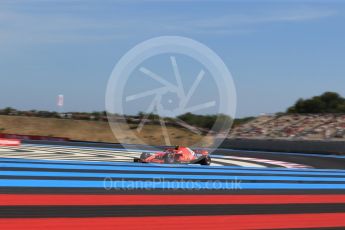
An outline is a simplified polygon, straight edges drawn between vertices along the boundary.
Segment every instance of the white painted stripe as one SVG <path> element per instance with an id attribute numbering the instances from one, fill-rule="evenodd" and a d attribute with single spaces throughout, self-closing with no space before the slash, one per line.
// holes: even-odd
<path id="1" fill-rule="evenodd" d="M 0 148 L 0 152 L 11 152 L 16 151 L 11 149 Z"/>
<path id="2" fill-rule="evenodd" d="M 114 155 L 121 153 L 122 153 L 137 155 L 141 153 L 137 152 L 133 152 L 115 151 L 102 151 L 96 150 L 92 151 L 81 149 L 73 149 L 65 148 L 67 149 L 61 148 L 34 148 L 28 147 L 30 148 L 23 148 L 20 150 L 27 151 L 45 151 L 53 153 L 59 152 L 68 153 L 76 153 L 95 154 L 100 154 L 113 156 Z"/>
<path id="3" fill-rule="evenodd" d="M 231 159 L 235 159 L 251 161 L 256 162 L 267 163 L 269 164 L 281 166 L 287 168 L 310 168 L 310 166 L 293 163 L 281 161 L 271 160 L 256 158 L 243 157 L 231 156 L 224 156 L 227 158 Z"/>
<path id="4" fill-rule="evenodd" d="M 106 150 L 97 149 L 87 148 L 67 147 L 66 148 L 62 147 L 57 147 L 51 146 L 53 147 L 39 146 L 36 147 L 32 146 L 22 146 L 20 147 L 24 150 L 30 149 L 36 150 L 43 149 L 49 151 L 49 150 L 54 151 L 64 151 L 69 152 L 67 151 L 74 152 L 82 152 L 80 151 L 87 152 L 97 152 L 116 153 L 120 152 L 135 153 L 139 153 L 141 152 L 135 151 L 128 151 L 128 152 L 124 150 L 125 151 L 113 150 L 112 149 Z"/>
<path id="5" fill-rule="evenodd" d="M 92 152 L 93 153 L 88 152 L 84 153 L 85 152 L 76 152 L 78 151 L 70 152 L 71 153 L 67 152 L 62 153 L 56 152 L 51 152 L 39 150 L 29 150 L 31 151 L 21 152 L 17 152 L 13 151 L 9 152 L 2 152 L 1 155 L 3 157 L 7 156 L 24 157 L 29 157 L 50 158 L 72 158 L 76 159 L 81 160 L 88 158 L 88 159 L 111 160 L 116 159 L 127 160 L 131 160 L 135 157 L 139 156 L 141 154 L 139 153 L 135 153 L 131 154 L 126 152 L 121 152 L 114 154 L 115 153 L 108 154 L 104 153 Z M 98 156 L 98 155 L 102 155 L 103 156 Z"/>
<path id="6" fill-rule="evenodd" d="M 239 166 L 246 167 L 261 167 L 259 168 L 267 167 L 259 164 L 245 162 L 241 161 L 227 159 L 219 158 L 215 158 L 217 159 L 213 159 L 211 160 L 217 163 L 220 162 L 222 163 L 226 163 Z"/>
<path id="7" fill-rule="evenodd" d="M 52 160 L 65 160 L 84 161 L 94 161 L 105 162 L 128 162 L 128 160 L 132 160 L 132 158 L 130 159 L 125 159 L 121 158 L 115 159 L 103 159 L 99 157 L 88 157 L 80 158 L 72 157 L 54 156 L 40 156 L 34 155 L 20 156 L 16 155 L 12 156 L 10 155 L 6 155 L 6 158 L 26 159 L 33 159 Z"/>

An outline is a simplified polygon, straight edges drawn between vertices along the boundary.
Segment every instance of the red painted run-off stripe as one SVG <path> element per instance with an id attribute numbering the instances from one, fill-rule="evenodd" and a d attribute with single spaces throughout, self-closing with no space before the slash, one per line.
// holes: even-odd
<path id="1" fill-rule="evenodd" d="M 19 205 L 172 205 L 195 204 L 258 204 L 290 204 L 327 203 L 345 203 L 345 195 L 338 194 L 338 195 L 331 194 L 319 195 L 61 195 L 33 194 L 35 195 L 25 194 L 0 194 L 0 205 L 4 206 Z"/>
<path id="2" fill-rule="evenodd" d="M 21 143 L 22 142 L 18 139 L 14 139 L 0 138 L 0 146 L 19 146 Z"/>
<path id="3" fill-rule="evenodd" d="M 154 230 L 163 229 L 167 230 L 178 229 L 198 230 L 209 229 L 268 229 L 291 228 L 310 228 L 333 227 L 341 227 L 345 226 L 345 213 L 327 213 L 323 214 L 294 214 L 282 215 L 278 214 L 272 215 L 244 215 L 222 216 L 190 216 L 150 217 L 144 217 L 88 218 L 58 218 L 36 219 L 0 219 L 0 229 L 24 229 L 28 230 L 45 229 L 53 230 L 62 229 L 85 230 L 94 229 L 103 230 L 126 229 L 144 229 Z"/>

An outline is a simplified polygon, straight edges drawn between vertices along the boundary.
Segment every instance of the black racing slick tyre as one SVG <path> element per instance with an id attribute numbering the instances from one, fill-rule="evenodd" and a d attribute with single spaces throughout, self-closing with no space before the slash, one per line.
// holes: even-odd
<path id="1" fill-rule="evenodd" d="M 205 156 L 205 158 L 199 163 L 202 165 L 210 165 L 211 163 L 211 158 L 209 156 Z"/>
<path id="2" fill-rule="evenodd" d="M 140 155 L 140 160 L 142 161 L 146 159 L 150 156 L 150 153 L 144 152 Z"/>
<path id="3" fill-rule="evenodd" d="M 176 163 L 175 155 L 171 153 L 169 153 L 165 155 L 164 158 L 164 163 L 167 164 L 172 164 Z"/>

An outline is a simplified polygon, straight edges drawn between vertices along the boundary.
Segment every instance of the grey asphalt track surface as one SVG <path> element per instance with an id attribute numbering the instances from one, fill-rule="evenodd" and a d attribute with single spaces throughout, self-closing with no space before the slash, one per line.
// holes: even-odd
<path id="1" fill-rule="evenodd" d="M 278 152 L 256 151 L 237 150 L 231 149 L 218 149 L 213 152 L 213 154 L 216 154 L 228 156 L 247 157 L 251 157 L 289 162 L 308 165 L 314 168 L 319 169 L 345 169 L 345 155 L 341 156 L 334 156 L 326 154 L 323 155 L 319 154 L 287 153 L 283 152 L 282 153 Z M 26 143 L 33 144 L 40 144 L 70 146 L 88 147 L 107 148 L 124 148 L 121 144 L 99 143 L 77 142 L 68 142 L 34 141 L 26 141 Z M 154 147 L 138 145 L 127 145 L 130 149 L 151 150 L 163 149 L 166 147 Z"/>

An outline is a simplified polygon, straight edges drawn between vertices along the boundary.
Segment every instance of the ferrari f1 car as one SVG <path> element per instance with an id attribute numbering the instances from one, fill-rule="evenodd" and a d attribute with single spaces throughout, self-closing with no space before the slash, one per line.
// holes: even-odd
<path id="1" fill-rule="evenodd" d="M 163 151 L 159 152 L 150 153 L 148 152 L 143 152 L 140 157 L 141 158 L 136 158 L 135 157 L 134 162 L 146 163 L 152 163 L 175 164 L 193 164 L 210 165 L 211 161 L 211 159 L 208 153 L 208 151 L 202 150 L 196 150 L 194 151 L 187 147 L 182 147 L 178 146 L 174 148 L 168 148 Z"/>

